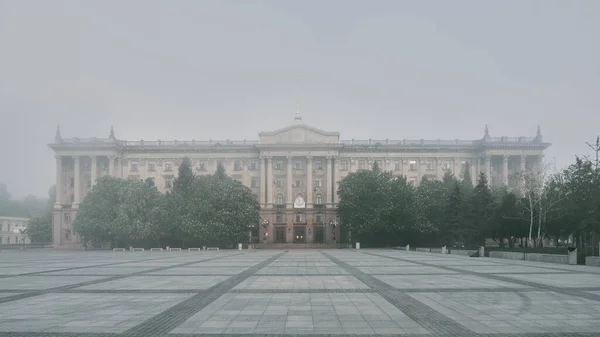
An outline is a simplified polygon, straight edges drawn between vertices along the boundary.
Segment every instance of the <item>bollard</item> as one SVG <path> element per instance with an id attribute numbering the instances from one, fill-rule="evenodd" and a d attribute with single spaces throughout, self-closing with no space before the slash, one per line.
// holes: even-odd
<path id="1" fill-rule="evenodd" d="M 410 246 L 408 243 L 406 246 L 406 251 L 409 251 L 410 250 Z"/>
<path id="2" fill-rule="evenodd" d="M 480 246 L 479 251 L 479 257 L 485 257 L 485 248 L 484 246 Z"/>
<path id="3" fill-rule="evenodd" d="M 447 254 L 447 247 L 446 246 L 442 246 L 442 249 L 441 253 L 443 254 Z"/>
<path id="4" fill-rule="evenodd" d="M 577 248 L 573 247 L 568 247 L 568 264 L 571 265 L 577 265 Z"/>
<path id="5" fill-rule="evenodd" d="M 360 248 L 360 242 L 356 242 L 356 249 L 359 250 Z"/>
<path id="6" fill-rule="evenodd" d="M 238 243 L 238 250 L 241 251 L 242 249 L 242 243 Z"/>

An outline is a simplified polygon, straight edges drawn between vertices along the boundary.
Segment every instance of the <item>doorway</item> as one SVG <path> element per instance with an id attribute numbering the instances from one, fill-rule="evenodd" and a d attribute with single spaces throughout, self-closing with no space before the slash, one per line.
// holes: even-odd
<path id="1" fill-rule="evenodd" d="M 275 243 L 286 243 L 286 231 L 285 233 L 286 228 L 284 227 L 276 227 L 275 230 Z"/>
<path id="2" fill-rule="evenodd" d="M 303 226 L 297 226 L 299 227 L 294 227 L 294 243 L 304 243 L 306 242 L 305 237 L 305 227 Z"/>

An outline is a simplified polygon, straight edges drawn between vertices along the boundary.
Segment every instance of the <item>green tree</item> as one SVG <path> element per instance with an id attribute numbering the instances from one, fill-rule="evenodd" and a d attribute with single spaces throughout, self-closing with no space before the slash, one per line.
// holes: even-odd
<path id="1" fill-rule="evenodd" d="M 491 233 L 492 222 L 495 210 L 494 200 L 491 189 L 488 185 L 488 181 L 485 173 L 481 172 L 479 176 L 478 182 L 474 189 L 471 198 L 470 208 L 471 214 L 470 222 L 471 226 L 470 230 L 472 235 L 473 244 L 481 245 L 485 245 L 485 240 Z"/>
<path id="2" fill-rule="evenodd" d="M 27 236 L 29 237 L 32 243 L 47 243 L 52 242 L 52 217 L 47 215 L 35 217 L 30 220 L 27 226 L 26 231 Z"/>
<path id="3" fill-rule="evenodd" d="M 423 235 L 427 235 L 429 240 L 431 240 L 430 244 L 442 244 L 444 239 L 440 233 L 444 230 L 445 224 L 445 217 L 446 205 L 449 192 L 448 188 L 442 181 L 436 180 L 423 179 L 417 189 L 416 187 L 414 202 L 414 208 L 416 220 L 415 231 Z"/>
<path id="4" fill-rule="evenodd" d="M 465 216 L 467 207 L 458 182 L 455 182 L 447 200 L 445 212 L 446 221 L 445 223 L 446 227 L 443 231 L 444 242 L 448 245 L 452 244 L 456 241 L 460 241 L 465 240 L 468 236 L 470 234 L 466 225 L 466 221 Z"/>

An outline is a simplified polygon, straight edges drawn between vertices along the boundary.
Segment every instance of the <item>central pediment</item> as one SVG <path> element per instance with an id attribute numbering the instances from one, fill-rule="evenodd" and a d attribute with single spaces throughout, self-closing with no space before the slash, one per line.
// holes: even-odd
<path id="1" fill-rule="evenodd" d="M 259 133 L 260 140 L 261 144 L 335 144 L 339 143 L 339 133 L 325 131 L 303 124 L 296 124 L 277 130 L 269 132 L 263 132 Z"/>

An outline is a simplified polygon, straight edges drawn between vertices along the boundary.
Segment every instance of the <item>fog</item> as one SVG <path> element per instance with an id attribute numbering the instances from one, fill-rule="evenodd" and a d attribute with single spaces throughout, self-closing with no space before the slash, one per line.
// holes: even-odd
<path id="1" fill-rule="evenodd" d="M 575 154 L 589 154 L 586 144 L 600 134 L 600 1 L 410 1 L 216 1 L 66 1 L 0 0 L 0 182 L 6 183 L 13 197 L 45 196 L 55 177 L 55 159 L 47 144 L 53 141 L 56 125 L 60 124 L 63 137 L 107 137 L 112 124 L 117 138 L 133 140 L 258 139 L 258 132 L 277 129 L 292 124 L 299 92 L 303 122 L 321 129 L 340 132 L 342 139 L 481 139 L 488 123 L 491 136 L 534 136 L 540 123 L 545 141 L 553 143 L 545 157 L 561 168 L 572 162 Z"/>

